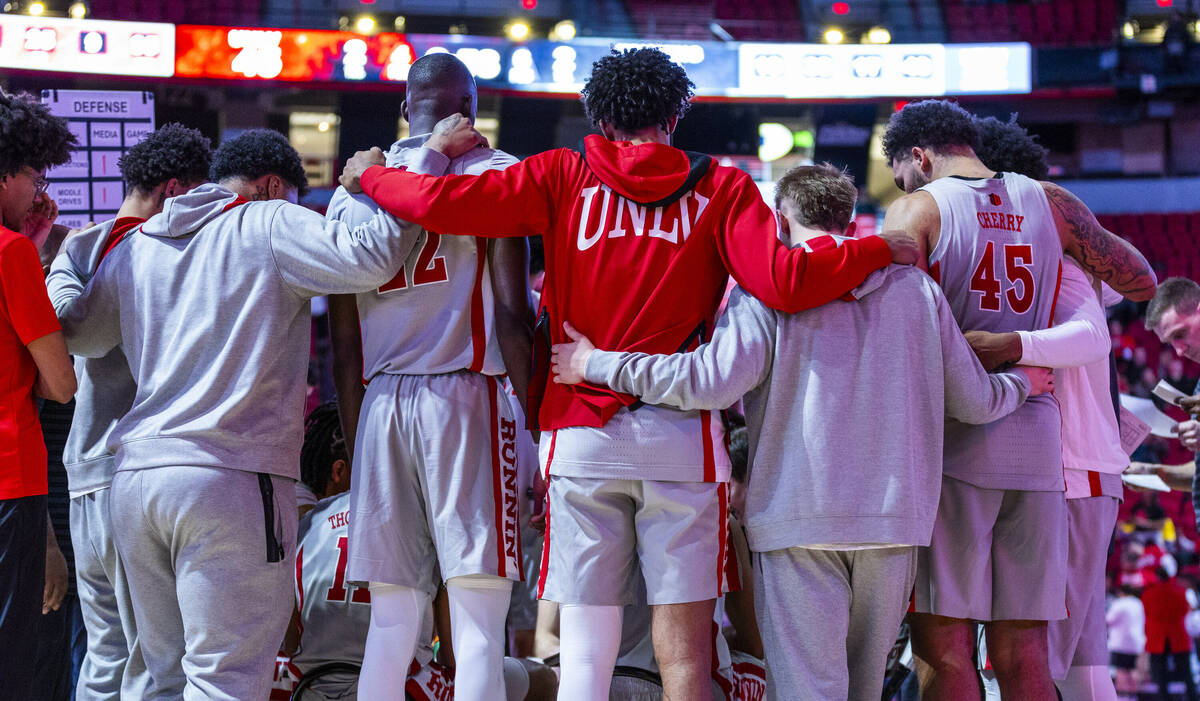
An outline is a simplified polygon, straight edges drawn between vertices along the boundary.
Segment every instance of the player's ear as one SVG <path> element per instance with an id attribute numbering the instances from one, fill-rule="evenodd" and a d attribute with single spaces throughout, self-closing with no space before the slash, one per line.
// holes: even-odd
<path id="1" fill-rule="evenodd" d="M 848 224 L 844 233 L 845 236 L 853 238 L 856 237 L 857 227 L 856 222 L 853 221 Z"/>
<path id="2" fill-rule="evenodd" d="M 335 491 L 344 491 L 349 488 L 350 480 L 350 465 L 348 461 L 343 459 L 337 459 L 331 467 L 330 480 L 333 484 Z"/>
<path id="3" fill-rule="evenodd" d="M 180 182 L 177 178 L 172 178 L 167 181 L 163 187 L 162 195 L 163 199 L 174 197 L 186 191 Z"/>
<path id="4" fill-rule="evenodd" d="M 409 118 L 408 109 L 408 103 L 406 99 L 401 102 L 401 115 L 406 123 L 410 122 Z"/>

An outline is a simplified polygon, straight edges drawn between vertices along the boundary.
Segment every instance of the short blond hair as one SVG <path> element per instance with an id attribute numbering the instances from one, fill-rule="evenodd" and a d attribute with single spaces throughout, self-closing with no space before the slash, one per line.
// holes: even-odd
<path id="1" fill-rule="evenodd" d="M 775 205 L 778 210 L 785 201 L 792 204 L 800 224 L 807 227 L 823 231 L 840 233 L 847 228 L 853 215 L 858 194 L 851 176 L 845 171 L 826 162 L 818 165 L 797 166 L 787 171 L 776 184 Z"/>

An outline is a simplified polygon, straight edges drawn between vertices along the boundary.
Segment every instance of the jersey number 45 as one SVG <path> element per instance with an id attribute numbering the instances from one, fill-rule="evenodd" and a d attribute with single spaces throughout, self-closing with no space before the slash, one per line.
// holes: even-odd
<path id="1" fill-rule="evenodd" d="M 1032 307 L 1035 293 L 1035 283 L 1032 271 L 1033 263 L 1032 245 L 1028 244 L 1003 244 L 1004 273 L 1008 283 L 1008 288 L 1003 295 L 1010 309 L 1017 314 L 1024 314 Z M 1001 299 L 1002 285 L 996 274 L 995 263 L 995 243 L 989 240 L 971 278 L 969 290 L 981 293 L 979 300 L 979 309 L 986 311 L 1001 311 Z"/>

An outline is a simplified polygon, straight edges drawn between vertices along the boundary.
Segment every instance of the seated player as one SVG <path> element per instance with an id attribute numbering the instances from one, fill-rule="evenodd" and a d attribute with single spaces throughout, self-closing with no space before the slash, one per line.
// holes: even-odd
<path id="1" fill-rule="evenodd" d="M 739 289 L 734 291 L 712 342 L 688 354 L 658 355 L 601 352 L 568 325 L 574 343 L 555 346 L 554 360 L 559 382 L 594 382 L 641 397 L 644 402 L 693 409 L 728 407 L 743 396 L 750 438 L 750 474 L 746 507 L 746 530 L 757 573 L 756 604 L 767 660 L 767 683 L 772 699 L 864 699 L 879 696 L 887 657 L 905 613 L 915 580 L 917 547 L 929 543 L 939 498 L 944 417 L 982 424 L 1010 413 L 1030 395 L 1050 390 L 1053 378 L 1042 368 L 988 376 L 959 331 L 945 299 L 930 277 L 910 267 L 888 267 L 872 274 L 845 299 L 793 315 L 771 311 Z M 857 193 L 849 178 L 827 164 L 794 168 L 778 183 L 776 204 L 792 244 L 814 250 L 843 245 Z M 870 435 L 888 440 L 864 440 L 863 423 L 870 421 Z"/>

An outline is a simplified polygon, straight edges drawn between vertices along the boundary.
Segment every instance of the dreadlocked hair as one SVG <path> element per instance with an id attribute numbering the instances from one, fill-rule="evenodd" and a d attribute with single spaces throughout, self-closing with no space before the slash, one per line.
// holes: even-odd
<path id="1" fill-rule="evenodd" d="M 319 495 L 323 493 L 331 477 L 333 464 L 338 460 L 349 460 L 341 427 L 337 405 L 334 401 L 317 406 L 308 416 L 305 422 L 304 438 L 301 454 L 301 481 L 315 493 Z"/>

